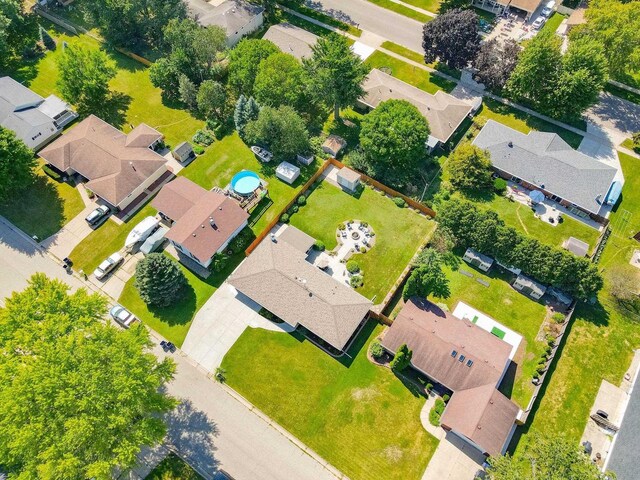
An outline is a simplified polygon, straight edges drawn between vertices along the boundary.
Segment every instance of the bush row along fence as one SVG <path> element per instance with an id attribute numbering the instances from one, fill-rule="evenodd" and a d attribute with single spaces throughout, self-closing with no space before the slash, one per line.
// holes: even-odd
<path id="1" fill-rule="evenodd" d="M 101 38 L 94 35 L 86 29 L 77 25 L 75 25 L 70 22 L 48 12 L 39 7 L 35 8 L 36 13 L 57 25 L 76 35 L 80 32 L 87 35 L 101 43 L 107 45 L 107 43 Z M 149 60 L 134 53 L 120 47 L 114 47 L 115 50 L 147 66 L 151 66 L 152 62 Z"/>

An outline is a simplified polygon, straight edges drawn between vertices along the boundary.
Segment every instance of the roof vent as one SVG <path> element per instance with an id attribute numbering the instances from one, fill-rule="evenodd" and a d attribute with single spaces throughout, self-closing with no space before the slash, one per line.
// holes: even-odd
<path id="1" fill-rule="evenodd" d="M 513 148 L 513 142 L 511 141 L 509 141 L 508 144 L 509 147 L 512 148 Z"/>
<path id="2" fill-rule="evenodd" d="M 221 205 L 218 209 L 218 210 L 222 211 L 223 209 Z"/>
<path id="3" fill-rule="evenodd" d="M 205 227 L 204 223 L 203 225 L 202 223 L 201 228 L 204 229 Z"/>
<path id="4" fill-rule="evenodd" d="M 193 233 L 192 236 L 195 237 L 196 237 L 196 233 Z"/>
<path id="5" fill-rule="evenodd" d="M 134 171 L 136 171 L 135 164 L 134 166 L 133 162 L 130 161 L 129 163 L 131 167 Z"/>

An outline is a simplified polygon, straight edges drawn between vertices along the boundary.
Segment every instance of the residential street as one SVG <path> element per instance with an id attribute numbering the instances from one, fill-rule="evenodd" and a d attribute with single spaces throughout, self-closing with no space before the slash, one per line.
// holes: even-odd
<path id="1" fill-rule="evenodd" d="M 365 0 L 313 0 L 306 3 L 310 7 L 320 10 L 340 20 L 356 25 L 362 30 L 366 30 L 418 52 L 422 52 L 422 24 L 414 20 L 386 9 L 379 7 L 372 3 Z"/>
<path id="2" fill-rule="evenodd" d="M 230 395 L 223 387 L 216 383 L 178 354 L 172 355 L 178 366 L 174 381 L 168 386 L 168 392 L 184 401 L 170 418 L 170 441 L 183 457 L 190 459 L 212 478 L 221 467 L 237 480 L 251 480 L 259 478 L 266 480 L 336 480 L 334 476 L 312 457 L 266 421 Z M 74 289 L 85 285 L 67 272 L 47 255 L 39 250 L 7 221 L 0 217 L 0 305 L 4 305 L 4 298 L 25 287 L 28 279 L 33 273 L 40 272 L 65 281 Z M 158 356 L 163 357 L 165 353 L 157 346 Z"/>

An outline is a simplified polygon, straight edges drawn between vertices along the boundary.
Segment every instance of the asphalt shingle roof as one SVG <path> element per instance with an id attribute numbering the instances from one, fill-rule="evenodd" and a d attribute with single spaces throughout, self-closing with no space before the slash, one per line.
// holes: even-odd
<path id="1" fill-rule="evenodd" d="M 305 30 L 288 23 L 283 23 L 271 26 L 263 37 L 264 40 L 268 40 L 274 43 L 282 52 L 290 54 L 299 59 L 310 57 L 312 54 L 312 46 L 318 41 L 318 36 Z"/>
<path id="2" fill-rule="evenodd" d="M 573 149 L 558 134 L 532 131 L 528 134 L 524 134 L 490 119 L 472 143 L 480 148 L 489 151 L 493 166 L 556 195 L 594 214 L 598 214 L 604 201 L 616 173 L 616 169 L 606 164 Z"/>

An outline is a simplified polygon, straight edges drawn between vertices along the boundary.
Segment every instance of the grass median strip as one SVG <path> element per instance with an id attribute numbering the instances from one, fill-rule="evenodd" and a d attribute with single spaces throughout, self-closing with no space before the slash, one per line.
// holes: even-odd
<path id="1" fill-rule="evenodd" d="M 428 15 L 422 13 L 404 5 L 395 2 L 391 0 L 368 0 L 369 2 L 394 12 L 412 19 L 422 23 L 426 23 L 434 19 L 435 17 Z"/>

